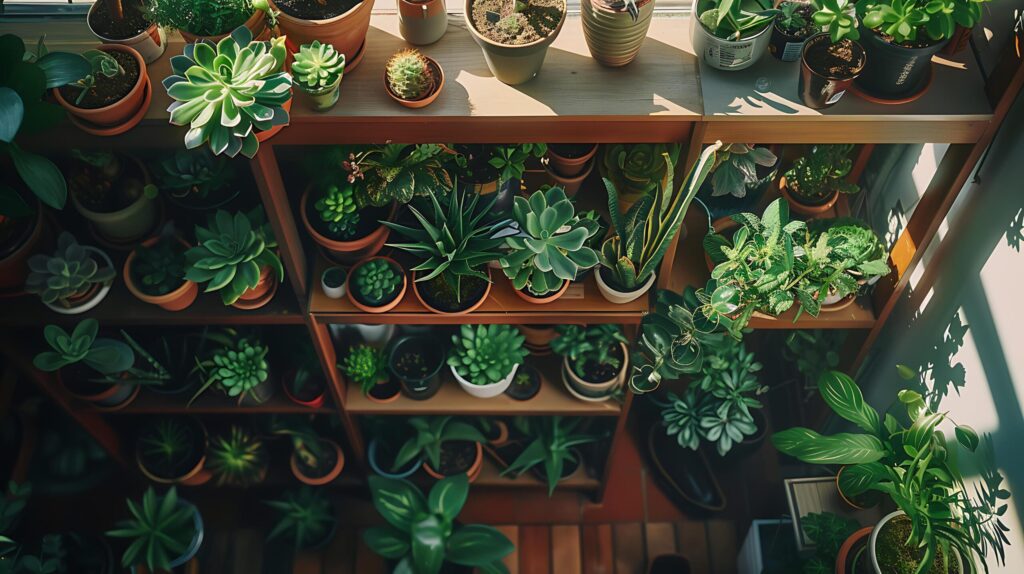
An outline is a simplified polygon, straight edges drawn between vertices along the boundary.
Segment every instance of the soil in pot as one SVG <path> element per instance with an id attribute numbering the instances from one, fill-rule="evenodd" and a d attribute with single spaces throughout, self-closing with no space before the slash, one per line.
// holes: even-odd
<path id="1" fill-rule="evenodd" d="M 110 79 L 102 74 L 96 76 L 96 84 L 87 89 L 87 93 L 79 100 L 82 89 L 72 85 L 63 86 L 59 88 L 61 96 L 70 103 L 79 108 L 88 109 L 96 109 L 106 107 L 119 101 L 128 95 L 137 83 L 140 75 L 140 68 L 137 61 L 130 53 L 119 51 L 106 52 L 115 59 L 126 72 Z"/>
<path id="2" fill-rule="evenodd" d="M 359 219 L 353 234 L 349 236 L 342 236 L 330 230 L 327 223 L 321 217 L 315 206 L 319 196 L 315 201 L 312 196 L 304 203 L 308 220 L 315 230 L 322 236 L 335 241 L 344 242 L 356 241 L 369 235 L 381 227 L 380 220 L 386 220 L 389 215 L 390 206 L 381 207 L 369 206 L 359 209 Z"/>
<path id="3" fill-rule="evenodd" d="M 417 400 L 425 400 L 435 395 L 441 387 L 441 378 L 437 376 L 443 364 L 443 353 L 440 346 L 423 343 L 418 343 L 418 339 L 404 339 L 391 355 L 389 367 L 410 397 Z"/>
<path id="4" fill-rule="evenodd" d="M 443 312 L 454 313 L 468 309 L 478 302 L 487 290 L 488 282 L 477 277 L 467 276 L 461 278 L 458 295 L 454 285 L 451 285 L 443 273 L 432 279 L 416 283 L 416 287 L 421 297 L 432 307 Z"/>
<path id="5" fill-rule="evenodd" d="M 813 7 L 809 4 L 799 4 L 796 9 L 796 14 L 802 16 L 806 24 L 801 28 L 793 30 L 781 28 L 779 18 L 774 22 L 771 42 L 768 48 L 772 55 L 784 61 L 794 61 L 800 58 L 800 50 L 804 41 L 818 31 L 812 19 Z"/>
<path id="6" fill-rule="evenodd" d="M 361 0 L 275 0 L 274 5 L 283 12 L 298 19 L 309 20 L 327 20 L 346 13 L 361 2 Z"/>
<path id="7" fill-rule="evenodd" d="M 541 377 L 537 369 L 529 365 L 523 364 L 517 371 L 510 386 L 506 389 L 505 394 L 516 400 L 524 401 L 533 398 L 539 392 L 541 383 Z"/>
<path id="8" fill-rule="evenodd" d="M 372 388 L 368 394 L 371 398 L 380 401 L 386 401 L 394 397 L 400 393 L 401 388 L 400 383 L 390 379 L 379 382 Z"/>
<path id="9" fill-rule="evenodd" d="M 311 479 L 319 479 L 324 477 L 331 473 L 335 468 L 338 462 L 338 452 L 329 441 L 321 440 L 319 445 L 321 449 L 321 455 L 317 460 L 318 464 L 314 465 L 310 465 L 301 457 L 294 457 L 295 463 L 302 475 Z"/>
<path id="10" fill-rule="evenodd" d="M 480 34 L 497 43 L 508 45 L 525 45 L 547 38 L 558 26 L 563 16 L 565 4 L 562 0 L 532 0 L 526 9 L 520 12 L 515 11 L 516 3 L 505 0 L 477 0 L 473 5 L 472 20 L 475 28 Z"/>
<path id="11" fill-rule="evenodd" d="M 123 17 L 119 19 L 115 17 L 112 8 L 113 2 L 98 2 L 96 6 L 88 15 L 88 23 L 93 31 L 105 38 L 120 40 L 132 38 L 148 30 L 151 23 L 145 16 L 141 2 L 135 2 L 131 0 L 122 2 Z"/>
<path id="12" fill-rule="evenodd" d="M 876 542 L 875 551 L 879 565 L 889 574 L 914 574 L 923 552 L 906 544 L 911 534 L 912 524 L 908 516 L 902 515 L 893 518 L 884 524 Z M 926 570 L 926 574 L 961 574 L 955 559 L 951 559 L 948 571 L 944 568 L 942 550 L 938 549 L 930 568 Z"/>
<path id="13" fill-rule="evenodd" d="M 146 179 L 145 174 L 134 160 L 115 154 L 115 159 L 103 168 L 78 159 L 68 178 L 68 188 L 84 208 L 97 213 L 114 213 L 131 206 L 145 194 Z"/>
<path id="14" fill-rule="evenodd" d="M 604 383 L 616 377 L 619 373 L 624 357 L 621 345 L 615 343 L 611 356 L 618 359 L 620 367 L 615 367 L 609 364 L 602 363 L 592 360 L 588 360 L 581 365 L 577 362 L 571 364 L 574 373 L 586 382 L 597 384 Z"/>
<path id="15" fill-rule="evenodd" d="M 809 47 L 805 55 L 808 65 L 816 72 L 834 78 L 848 78 L 853 76 L 865 65 L 865 55 L 862 50 L 858 50 L 850 40 L 845 40 L 838 43 L 820 42 Z"/>
<path id="16" fill-rule="evenodd" d="M 137 446 L 137 452 L 140 462 L 151 475 L 168 480 L 178 479 L 193 471 L 205 455 L 207 446 L 207 433 L 199 421 L 190 417 L 184 417 L 177 421 L 185 433 L 184 442 L 188 444 L 187 449 L 179 456 L 172 459 L 162 456 L 147 453 L 143 444 L 139 442 Z"/>
<path id="17" fill-rule="evenodd" d="M 440 474 L 446 476 L 452 476 L 468 472 L 472 467 L 476 461 L 477 447 L 476 443 L 469 441 L 447 441 L 442 445 L 440 456 L 440 467 L 436 471 Z"/>

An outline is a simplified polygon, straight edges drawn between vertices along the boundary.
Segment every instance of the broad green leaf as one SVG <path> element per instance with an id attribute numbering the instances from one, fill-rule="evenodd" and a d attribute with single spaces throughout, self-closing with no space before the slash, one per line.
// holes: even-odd
<path id="1" fill-rule="evenodd" d="M 976 431 L 971 427 L 967 425 L 958 425 L 955 429 L 955 434 L 959 443 L 972 452 L 974 453 L 979 445 L 979 437 Z"/>
<path id="2" fill-rule="evenodd" d="M 417 574 L 438 574 L 445 559 L 445 525 L 435 515 L 428 515 L 412 525 L 412 553 L 413 561 L 416 567 Z"/>
<path id="3" fill-rule="evenodd" d="M 20 96 L 13 90 L 7 87 L 0 87 L 0 141 L 11 143 L 17 134 L 22 122 L 25 110 L 23 102 Z"/>
<path id="4" fill-rule="evenodd" d="M 466 474 L 448 477 L 436 483 L 431 490 L 428 499 L 428 506 L 431 512 L 441 515 L 449 522 L 454 521 L 464 505 L 468 495 L 469 483 Z"/>
<path id="5" fill-rule="evenodd" d="M 427 503 L 419 489 L 407 481 L 377 476 L 370 476 L 368 480 L 371 490 L 374 505 L 383 518 L 390 524 L 402 532 L 410 532 L 414 521 L 427 512 Z"/>
<path id="6" fill-rule="evenodd" d="M 364 533 L 364 540 L 371 550 L 385 558 L 395 560 L 399 559 L 406 555 L 410 550 L 410 546 L 406 535 L 400 531 L 389 526 L 370 527 Z"/>
<path id="7" fill-rule="evenodd" d="M 481 567 L 500 560 L 515 550 L 515 546 L 501 532 L 489 526 L 479 525 L 467 525 L 455 531 L 448 540 L 447 547 L 447 559 L 456 564 Z"/>
<path id="8" fill-rule="evenodd" d="M 875 436 L 844 433 L 828 436 L 821 435 L 813 430 L 800 427 L 796 427 L 774 434 L 771 439 L 777 450 L 811 464 L 858 464 L 876 462 L 886 454 L 882 444 Z"/>
<path id="9" fill-rule="evenodd" d="M 12 143 L 8 148 L 16 170 L 21 178 L 37 197 L 46 205 L 58 210 L 63 209 L 66 201 L 67 191 L 66 183 L 62 174 L 55 164 L 45 157 L 25 151 L 16 144 Z"/>
<path id="10" fill-rule="evenodd" d="M 876 410 L 865 403 L 863 396 L 857 384 L 849 376 L 837 371 L 828 371 L 823 373 L 819 381 L 819 391 L 823 400 L 842 418 L 854 423 L 863 430 L 877 435 L 881 435 L 881 429 L 879 416 Z"/>

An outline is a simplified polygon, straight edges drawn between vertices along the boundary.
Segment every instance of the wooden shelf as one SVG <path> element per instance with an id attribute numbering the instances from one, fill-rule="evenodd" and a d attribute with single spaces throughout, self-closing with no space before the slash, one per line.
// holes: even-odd
<path id="1" fill-rule="evenodd" d="M 199 397 L 191 406 L 187 404 L 192 395 L 188 393 L 177 395 L 160 394 L 143 389 L 132 403 L 120 410 L 107 412 L 111 414 L 223 414 L 227 415 L 246 414 L 315 414 L 336 412 L 332 405 L 328 402 L 318 409 L 314 409 L 293 403 L 280 389 L 264 403 L 257 405 L 244 403 L 240 405 L 237 400 L 230 398 L 216 390 L 211 390 Z M 92 412 L 103 412 L 90 405 L 83 405 L 80 410 Z"/>
<path id="2" fill-rule="evenodd" d="M 547 483 L 538 479 L 532 472 L 527 472 L 517 478 L 512 476 L 501 476 L 502 469 L 485 451 L 481 472 L 473 483 L 470 488 L 508 488 L 513 489 L 536 488 L 547 488 Z M 591 477 L 584 472 L 580 471 L 560 483 L 556 490 L 597 491 L 600 487 L 599 479 Z M 421 470 L 412 478 L 426 488 L 433 484 L 437 481 Z"/>
<path id="3" fill-rule="evenodd" d="M 504 395 L 488 399 L 473 397 L 460 388 L 447 367 L 443 369 L 444 383 L 436 395 L 428 400 L 414 400 L 404 395 L 389 403 L 374 402 L 364 396 L 358 386 L 353 384 L 348 385 L 345 408 L 347 412 L 359 415 L 523 415 L 618 416 L 621 412 L 621 405 L 613 399 L 603 402 L 590 402 L 577 399 L 566 390 L 560 376 L 561 356 L 538 357 L 530 356 L 525 360 L 540 371 L 542 379 L 541 388 L 535 397 L 527 401 L 518 401 Z"/>

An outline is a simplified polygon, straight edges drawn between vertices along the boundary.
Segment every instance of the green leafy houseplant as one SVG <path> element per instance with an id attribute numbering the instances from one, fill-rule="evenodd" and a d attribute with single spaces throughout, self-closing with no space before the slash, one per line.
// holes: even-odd
<path id="1" fill-rule="evenodd" d="M 785 172 L 787 190 L 806 203 L 817 205 L 823 203 L 837 193 L 852 194 L 860 191 L 860 186 L 844 180 L 852 168 L 852 161 L 849 156 L 853 149 L 853 144 L 818 144 L 811 146 L 807 154 L 798 158 L 790 169 Z"/>
<path id="2" fill-rule="evenodd" d="M 253 41 L 251 31 L 242 26 L 217 43 L 216 47 L 206 41 L 185 44 L 183 55 L 171 57 L 172 75 L 162 81 L 173 102 L 168 109 L 171 124 L 190 127 L 185 136 L 185 148 L 192 149 L 207 144 L 213 153 L 234 157 L 239 153 L 249 158 L 254 157 L 259 147 L 257 132 L 288 124 L 289 116 L 283 105 L 291 99 L 292 78 L 283 68 L 287 53 L 282 36 L 269 42 Z"/>
<path id="3" fill-rule="evenodd" d="M 296 549 L 303 549 L 313 547 L 327 540 L 337 521 L 333 505 L 321 490 L 315 490 L 307 485 L 300 488 L 286 491 L 281 499 L 265 501 L 267 505 L 277 511 L 278 519 L 267 537 L 268 541 L 284 537 L 292 541 Z"/>
<path id="4" fill-rule="evenodd" d="M 780 12 L 775 21 L 775 25 L 782 30 L 788 33 L 793 34 L 800 32 L 808 26 L 808 21 L 804 16 L 805 4 L 801 2 L 787 1 L 783 1 L 778 6 Z"/>
<path id="5" fill-rule="evenodd" d="M 681 225 L 689 206 L 709 172 L 721 143 L 717 143 L 705 149 L 679 188 L 674 188 L 672 179 L 673 165 L 667 153 L 662 156 L 665 166 L 665 177 L 655 188 L 654 194 L 642 196 L 624 215 L 618 209 L 619 191 L 610 179 L 603 179 L 608 193 L 608 207 L 615 233 L 602 244 L 599 259 L 603 269 L 609 271 L 605 277 L 613 288 L 625 291 L 635 291 L 646 283 L 654 274 L 664 255 L 665 251 Z"/>
<path id="6" fill-rule="evenodd" d="M 364 395 L 368 395 L 375 385 L 388 379 L 387 359 L 383 351 L 371 346 L 363 344 L 353 348 L 346 357 L 343 363 L 337 366 L 354 382 L 359 385 Z"/>
<path id="7" fill-rule="evenodd" d="M 586 419 L 579 417 L 567 418 L 560 416 L 550 417 L 518 417 L 514 423 L 530 440 L 529 444 L 502 474 L 511 474 L 517 477 L 540 464 L 548 484 L 549 497 L 553 494 L 558 482 L 562 479 L 566 464 L 582 465 L 583 461 L 575 449 L 580 446 L 601 440 L 602 435 L 577 431 L 578 427 Z"/>
<path id="8" fill-rule="evenodd" d="M 187 248 L 172 236 L 162 236 L 156 243 L 150 246 L 139 245 L 134 249 L 135 256 L 130 268 L 135 283 L 147 294 L 157 296 L 167 294 L 181 287 L 185 280 L 185 253 Z"/>
<path id="9" fill-rule="evenodd" d="M 912 44 L 920 40 L 939 41 L 953 37 L 957 25 L 967 28 L 972 28 L 982 16 L 981 3 L 987 0 L 946 0 L 927 2 L 920 0 L 867 0 L 857 3 L 857 11 L 866 27 L 888 36 L 897 44 Z"/>
<path id="10" fill-rule="evenodd" d="M 342 80 L 345 63 L 345 55 L 335 51 L 333 46 L 329 44 L 321 44 L 317 39 L 309 44 L 302 45 L 295 55 L 295 61 L 292 67 L 292 73 L 301 89 L 310 93 L 320 93 L 333 88 Z"/>
<path id="11" fill-rule="evenodd" d="M 815 330 L 793 330 L 788 332 L 785 339 L 785 347 L 783 351 L 783 357 L 789 364 L 794 364 L 803 378 L 805 390 L 811 393 L 817 393 L 817 382 L 825 372 L 835 370 L 839 363 L 842 345 L 846 338 L 846 332 L 839 330 L 813 329 Z"/>
<path id="12" fill-rule="evenodd" d="M 264 11 L 269 25 L 274 26 L 274 14 L 266 0 L 149 0 L 146 5 L 148 18 L 153 22 L 165 28 L 186 31 L 198 36 L 215 36 L 227 33 L 244 24 L 256 10 Z"/>
<path id="13" fill-rule="evenodd" d="M 232 329 L 226 329 L 222 332 L 206 333 L 206 338 L 220 346 L 205 360 L 197 360 L 193 373 L 199 373 L 203 379 L 202 384 L 189 402 L 190 404 L 211 387 L 215 385 L 230 397 L 237 397 L 239 405 L 247 396 L 258 402 L 264 402 L 268 397 L 261 394 L 261 385 L 268 380 L 270 372 L 266 357 L 270 349 L 257 339 L 241 337 Z"/>
<path id="14" fill-rule="evenodd" d="M 547 144 L 531 144 L 501 145 L 495 147 L 494 154 L 487 162 L 499 172 L 499 183 L 515 180 L 521 180 L 525 171 L 525 164 L 531 157 L 539 159 L 547 153 Z"/>
<path id="15" fill-rule="evenodd" d="M 771 167 L 777 163 L 778 159 L 769 149 L 749 144 L 733 144 L 724 144 L 717 153 L 711 170 L 712 176 L 712 197 L 730 196 L 738 198 L 744 198 L 749 188 L 759 182 L 756 166 Z"/>
<path id="16" fill-rule="evenodd" d="M 885 246 L 875 232 L 863 222 L 854 218 L 838 218 L 836 219 L 812 222 L 811 229 L 817 232 L 824 230 L 828 235 L 830 244 L 835 258 L 844 262 L 847 271 L 861 281 L 870 282 L 874 279 L 886 275 L 890 272 L 888 265 L 888 254 Z"/>
<path id="17" fill-rule="evenodd" d="M 811 0 L 815 11 L 812 17 L 815 24 L 824 32 L 828 32 L 832 43 L 838 43 L 845 39 L 853 41 L 860 39 L 858 27 L 857 9 L 854 2 L 850 0 Z"/>
<path id="18" fill-rule="evenodd" d="M 356 187 L 357 205 L 385 206 L 395 202 L 402 204 L 409 203 L 414 197 L 438 194 L 445 195 L 453 189 L 453 182 L 445 167 L 442 154 L 453 153 L 444 146 L 436 144 L 387 144 L 373 147 L 358 153 L 352 152 L 343 163 L 350 184 L 362 180 Z"/>
<path id="19" fill-rule="evenodd" d="M 700 24 L 710 33 L 717 37 L 728 40 L 737 41 L 752 34 L 770 24 L 778 13 L 767 0 L 756 0 L 752 2 L 759 9 L 755 11 L 743 8 L 746 3 L 742 0 L 703 0 L 698 5 L 697 11 Z"/>
<path id="20" fill-rule="evenodd" d="M 188 250 L 185 255 L 188 267 L 184 278 L 201 284 L 206 283 L 205 292 L 219 291 L 224 305 L 232 305 L 247 292 L 260 284 L 260 277 L 263 269 L 268 268 L 280 282 L 284 277 L 283 266 L 275 251 L 277 242 L 262 209 L 258 207 L 249 212 L 232 214 L 221 209 L 208 218 L 207 227 L 197 225 L 195 231 L 198 245 Z"/>
<path id="21" fill-rule="evenodd" d="M 568 199 L 562 188 L 553 187 L 543 191 L 536 191 L 528 198 L 516 197 L 513 210 L 514 220 L 518 226 L 519 234 L 507 237 L 506 244 L 512 251 L 499 259 L 503 270 L 517 290 L 527 290 L 529 294 L 541 297 L 558 291 L 565 282 L 574 280 L 581 271 L 597 265 L 598 259 L 596 252 L 585 244 L 597 231 L 596 222 L 576 216 L 572 201 Z"/>
<path id="22" fill-rule="evenodd" d="M 483 443 L 487 440 L 476 427 L 464 422 L 455 420 L 449 415 L 439 417 L 410 417 L 407 422 L 416 432 L 403 444 L 395 458 L 392 470 L 396 472 L 402 469 L 410 462 L 418 459 L 422 459 L 429 463 L 433 469 L 441 469 L 441 451 L 445 442 L 456 441 L 467 441 L 477 443 Z"/>
<path id="23" fill-rule="evenodd" d="M 858 530 L 859 525 L 856 520 L 840 516 L 830 512 L 810 513 L 800 518 L 800 522 L 807 537 L 814 545 L 813 555 L 803 560 L 803 574 L 830 574 L 835 572 L 836 562 L 842 545 L 848 537 Z"/>
<path id="24" fill-rule="evenodd" d="M 458 333 L 452 336 L 453 345 L 446 362 L 458 376 L 473 385 L 486 385 L 500 383 L 511 374 L 516 367 L 522 363 L 527 353 L 523 344 L 525 337 L 513 326 L 501 324 L 488 325 L 462 325 Z"/>
<path id="25" fill-rule="evenodd" d="M 213 474 L 219 485 L 248 486 L 261 482 L 264 478 L 268 467 L 268 458 L 264 444 L 254 433 L 236 425 L 232 425 L 226 435 L 215 436 L 210 442 L 207 454 L 206 466 Z"/>
<path id="26" fill-rule="evenodd" d="M 364 533 L 364 541 L 374 552 L 387 559 L 399 561 L 395 572 L 414 572 L 418 574 L 438 574 L 445 562 L 495 573 L 508 572 L 501 560 L 515 550 L 513 543 L 499 531 L 490 526 L 478 525 L 457 525 L 456 519 L 468 496 L 469 482 L 463 474 L 441 480 L 432 487 L 428 497 L 424 497 L 418 488 L 408 481 L 374 476 L 368 479 L 374 506 L 388 525 L 369 528 Z"/>
<path id="27" fill-rule="evenodd" d="M 228 187 L 234 176 L 233 164 L 224 157 L 213 155 L 208 148 L 200 148 L 192 151 L 178 150 L 171 156 L 163 158 L 155 171 L 162 190 L 167 190 L 171 197 L 178 199 L 204 199 L 216 197 L 217 193 Z"/>
<path id="28" fill-rule="evenodd" d="M 429 61 L 417 49 L 407 48 L 392 55 L 386 63 L 385 72 L 387 83 L 392 92 L 404 100 L 413 101 L 422 99 L 431 93 L 434 89 L 437 81 Z"/>
<path id="29" fill-rule="evenodd" d="M 356 204 L 354 186 L 346 182 L 340 186 L 333 184 L 328 186 L 323 195 L 314 205 L 321 219 L 326 225 L 331 234 L 342 240 L 351 239 L 356 235 L 361 217 Z"/>
<path id="30" fill-rule="evenodd" d="M 361 264 L 351 274 L 352 288 L 362 301 L 375 306 L 383 305 L 391 301 L 396 297 L 403 282 L 403 276 L 395 270 L 391 262 L 382 258 L 376 258 Z"/>
<path id="31" fill-rule="evenodd" d="M 860 290 L 858 280 L 868 281 L 889 273 L 887 255 L 880 247 L 880 242 L 872 231 L 865 226 L 854 223 L 840 225 L 820 231 L 804 230 L 804 242 L 795 249 L 797 273 L 795 292 L 802 309 L 816 316 L 829 297 L 841 299 Z M 832 235 L 832 229 L 836 229 L 836 235 Z"/>
<path id="32" fill-rule="evenodd" d="M 621 346 L 628 343 L 619 325 L 606 324 L 588 326 L 572 325 L 559 325 L 554 328 L 559 335 L 551 341 L 551 348 L 553 352 L 566 358 L 569 366 L 578 377 L 590 379 L 589 373 L 609 370 L 618 372 L 625 357 L 618 356 Z"/>
<path id="33" fill-rule="evenodd" d="M 681 147 L 676 144 L 613 144 L 605 147 L 600 165 L 602 177 L 609 179 L 621 195 L 637 195 L 651 193 L 666 178 L 666 164 L 664 158 L 666 153 L 672 166 L 677 165 Z"/>
<path id="34" fill-rule="evenodd" d="M 27 262 L 30 270 L 25 286 L 27 292 L 38 295 L 44 303 L 55 304 L 68 308 L 72 307 L 95 286 L 109 284 L 117 276 L 113 267 L 101 267 L 94 255 L 76 241 L 70 233 L 62 232 L 58 237 L 57 248 L 53 255 L 37 254 L 30 256 Z"/>
<path id="35" fill-rule="evenodd" d="M 880 533 L 877 551 L 881 565 L 889 572 L 900 574 L 922 574 L 937 568 L 947 572 L 954 551 L 977 573 L 979 559 L 987 572 L 986 556 L 990 548 L 998 559 L 1003 562 L 1006 526 L 1001 521 L 1010 493 L 1002 488 L 1003 478 L 996 467 L 990 437 L 983 442 L 971 427 L 955 423 L 947 413 L 936 413 L 929 408 L 921 394 L 909 389 L 900 390 L 896 395 L 906 414 L 902 418 L 890 411 L 883 417 L 865 401 L 857 384 L 845 374 L 830 370 L 819 381 L 819 393 L 835 414 L 857 426 L 863 432 L 822 435 L 808 428 L 796 427 L 773 434 L 772 441 L 780 451 L 810 464 L 847 465 L 841 476 L 840 487 L 847 497 L 855 497 L 869 491 L 878 491 L 888 496 L 909 522 L 908 534 L 896 538 Z M 978 454 L 981 484 L 976 484 L 972 497 L 958 468 L 957 457 L 939 426 L 951 421 L 957 441 L 964 449 Z"/>
<path id="36" fill-rule="evenodd" d="M 118 523 L 117 528 L 106 533 L 110 537 L 126 539 L 132 541 L 122 556 L 121 565 L 126 568 L 144 565 L 151 571 L 170 570 L 172 562 L 189 552 L 198 548 L 190 548 L 196 536 L 196 524 L 197 508 L 178 499 L 176 490 L 173 486 L 163 495 L 158 495 L 151 486 L 145 491 L 140 504 L 128 499 L 127 503 L 133 518 Z"/>

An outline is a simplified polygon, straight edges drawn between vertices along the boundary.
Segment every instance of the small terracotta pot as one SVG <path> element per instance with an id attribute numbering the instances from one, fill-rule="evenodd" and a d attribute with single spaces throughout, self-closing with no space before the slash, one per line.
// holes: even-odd
<path id="1" fill-rule="evenodd" d="M 544 169 L 553 182 L 553 185 L 563 188 L 567 196 L 571 198 L 575 196 L 583 183 L 593 170 L 596 161 L 592 161 L 585 165 L 582 172 L 572 177 L 564 177 L 554 170 L 551 165 L 545 164 Z"/>
<path id="2" fill-rule="evenodd" d="M 493 420 L 491 423 L 498 427 L 499 431 L 498 437 L 487 442 L 492 446 L 497 447 L 505 445 L 509 439 L 509 430 L 508 426 L 504 421 L 498 420 Z"/>
<path id="3" fill-rule="evenodd" d="M 198 286 L 195 282 L 185 279 L 180 287 L 164 295 L 149 295 L 142 291 L 134 282 L 131 270 L 131 266 L 136 257 L 134 249 L 128 256 L 123 267 L 123 275 L 126 286 L 133 295 L 144 302 L 159 306 L 167 311 L 180 311 L 189 307 L 196 300 L 198 293 Z M 154 237 L 143 242 L 141 246 L 150 247 L 156 244 L 162 238 Z M 183 239 L 177 237 L 174 239 L 187 248 L 192 247 Z"/>
<path id="4" fill-rule="evenodd" d="M 277 12 L 277 18 L 281 29 L 288 39 L 298 45 L 308 44 L 315 40 L 332 45 L 340 53 L 345 54 L 346 58 L 345 74 L 349 74 L 358 66 L 359 60 L 356 56 L 361 52 L 368 32 L 374 0 L 363 0 L 344 13 L 329 19 L 319 20 L 306 20 L 295 17 L 283 11 L 270 0 L 271 8 Z"/>
<path id="5" fill-rule="evenodd" d="M 590 151 L 582 156 L 577 158 L 572 158 L 560 156 L 552 147 L 548 147 L 547 157 L 549 161 L 548 166 L 552 169 L 548 172 L 563 178 L 573 178 L 588 170 L 593 168 L 592 164 L 588 169 L 587 164 L 596 154 L 599 145 L 594 144 Z"/>
<path id="6" fill-rule="evenodd" d="M 850 498 L 845 495 L 840 485 L 840 476 L 845 469 L 846 465 L 841 466 L 834 479 L 837 491 L 841 499 L 852 508 L 858 510 L 864 510 L 864 507 L 857 504 Z"/>
<path id="7" fill-rule="evenodd" d="M 265 12 L 258 10 L 254 10 L 253 14 L 242 24 L 251 31 L 254 41 L 269 41 L 273 32 L 267 25 Z M 194 43 L 201 40 L 206 40 L 215 44 L 230 35 L 231 31 L 212 36 L 202 36 L 194 34 L 186 30 L 177 30 L 186 43 Z"/>
<path id="8" fill-rule="evenodd" d="M 571 283 L 569 280 L 565 280 L 561 288 L 557 291 L 551 294 L 539 297 L 536 297 L 523 292 L 523 290 L 514 290 L 517 296 L 523 300 L 535 304 L 545 304 L 553 302 L 562 296 L 568 289 Z"/>
<path id="9" fill-rule="evenodd" d="M 293 369 L 286 377 L 282 385 L 286 396 L 294 403 L 298 405 L 313 409 L 318 409 L 322 407 L 325 401 L 327 391 L 326 386 L 321 393 L 311 400 L 305 401 L 298 398 L 291 392 L 289 382 L 291 380 L 295 377 L 295 372 Z"/>
<path id="10" fill-rule="evenodd" d="M 336 451 L 336 463 L 329 473 L 321 477 L 311 477 L 304 474 L 299 466 L 297 457 L 293 451 L 290 460 L 290 466 L 293 473 L 296 478 L 307 485 L 316 486 L 326 485 L 335 480 L 341 473 L 345 465 L 345 457 L 341 448 L 336 442 L 326 439 L 321 439 L 330 445 Z"/>
<path id="11" fill-rule="evenodd" d="M 261 270 L 258 282 L 256 286 L 247 290 L 240 295 L 238 301 L 232 304 L 234 307 L 248 310 L 260 307 L 268 303 L 273 296 L 271 292 L 272 289 L 276 292 L 278 284 L 276 277 L 271 275 L 271 270 L 269 266 L 264 266 Z"/>
<path id="12" fill-rule="evenodd" d="M 855 574 L 847 569 L 847 565 L 850 553 L 854 548 L 856 544 L 865 538 L 869 537 L 874 527 L 868 526 L 854 532 L 843 543 L 838 552 L 835 567 L 836 574 Z"/>
<path id="13" fill-rule="evenodd" d="M 178 477 L 161 477 L 156 475 L 149 471 L 143 463 L 141 448 L 141 443 L 137 443 L 135 455 L 137 466 L 142 474 L 152 481 L 161 484 L 179 484 L 187 486 L 198 486 L 207 483 L 213 476 L 212 472 L 204 468 L 206 459 L 205 448 L 207 441 L 207 435 L 205 427 L 200 422 L 200 427 L 203 432 L 204 453 L 200 458 L 194 467 L 184 474 Z"/>
<path id="14" fill-rule="evenodd" d="M 385 89 L 390 97 L 402 105 L 408 108 L 417 109 L 425 107 L 435 101 L 438 97 L 443 89 L 445 82 L 445 77 L 443 69 L 437 62 L 428 56 L 423 56 L 433 68 L 435 80 L 430 92 L 425 96 L 417 100 L 408 100 L 401 97 L 393 91 L 387 79 L 387 71 L 384 72 L 384 83 Z"/>
<path id="15" fill-rule="evenodd" d="M 404 271 L 399 264 L 389 257 L 377 256 L 362 261 L 357 264 L 351 269 L 346 282 L 346 293 L 347 297 L 352 304 L 364 312 L 373 313 L 384 313 L 394 308 L 402 301 L 407 289 L 408 281 Z M 356 274 L 357 269 L 368 262 L 377 259 L 382 259 L 388 262 L 396 268 L 402 277 L 402 284 L 400 290 L 393 300 L 379 307 L 371 307 L 360 302 L 355 295 L 351 283 L 353 278 Z"/>
<path id="16" fill-rule="evenodd" d="M 365 397 L 372 402 L 380 404 L 388 404 L 397 401 L 401 394 L 401 385 L 397 385 L 394 394 L 387 397 L 381 398 L 373 396 L 370 392 L 365 395 Z M 390 382 L 385 379 L 377 382 L 378 386 Z"/>
<path id="17" fill-rule="evenodd" d="M 113 411 L 122 409 L 131 403 L 136 397 L 140 389 L 139 385 L 113 384 L 109 385 L 106 389 L 101 392 L 91 395 L 84 395 L 76 393 L 70 390 L 64 382 L 61 371 L 57 371 L 56 376 L 59 384 L 68 394 L 80 400 L 92 403 L 98 410 Z"/>
<path id="18" fill-rule="evenodd" d="M 522 333 L 525 338 L 525 345 L 533 349 L 540 349 L 549 348 L 552 340 L 558 336 L 554 325 L 541 326 L 535 325 L 517 325 L 516 328 Z"/>
<path id="19" fill-rule="evenodd" d="M 476 451 L 476 455 L 474 463 L 466 472 L 468 478 L 470 483 L 474 482 L 481 472 L 483 461 L 483 451 L 480 443 L 475 443 Z M 423 463 L 423 469 L 432 477 L 438 480 L 442 480 L 446 477 L 430 467 L 429 462 L 425 461 Z"/>
<path id="20" fill-rule="evenodd" d="M 780 192 L 786 200 L 792 210 L 802 215 L 814 218 L 827 214 L 835 205 L 839 197 L 839 190 L 833 191 L 832 195 L 824 203 L 817 205 L 811 205 L 802 202 L 796 194 L 791 193 L 788 187 L 786 177 L 782 176 L 779 181 L 779 188 Z"/>
<path id="21" fill-rule="evenodd" d="M 130 54 L 137 62 L 139 69 L 139 75 L 135 84 L 126 96 L 111 104 L 100 108 L 90 109 L 78 107 L 73 103 L 66 100 L 61 94 L 59 88 L 53 88 L 51 92 L 58 103 L 70 113 L 91 125 L 103 128 L 115 128 L 130 122 L 144 104 L 144 100 L 147 90 L 151 89 L 146 63 L 140 54 L 135 49 L 123 44 L 103 44 L 96 48 L 107 53 L 120 52 Z"/>
<path id="22" fill-rule="evenodd" d="M 383 248 L 389 237 L 390 230 L 387 226 L 381 225 L 371 233 L 361 238 L 349 241 L 340 241 L 331 239 L 320 234 L 311 223 L 307 211 L 309 202 L 312 201 L 311 196 L 312 186 L 308 186 L 303 193 L 300 202 L 300 216 L 307 231 L 317 244 L 321 246 L 335 258 L 341 261 L 354 262 L 375 256 Z M 393 220 L 397 207 L 393 203 L 388 216 L 388 220 Z"/>
<path id="23" fill-rule="evenodd" d="M 487 268 L 488 281 L 484 292 L 478 301 L 469 307 L 463 310 L 454 312 L 448 312 L 437 309 L 431 306 L 420 293 L 419 288 L 419 283 L 415 282 L 419 272 L 413 271 L 413 288 L 415 296 L 422 306 L 430 312 L 445 315 L 465 315 L 471 313 L 480 307 L 487 299 L 491 291 L 493 283 L 490 281 L 491 277 L 491 268 Z"/>

